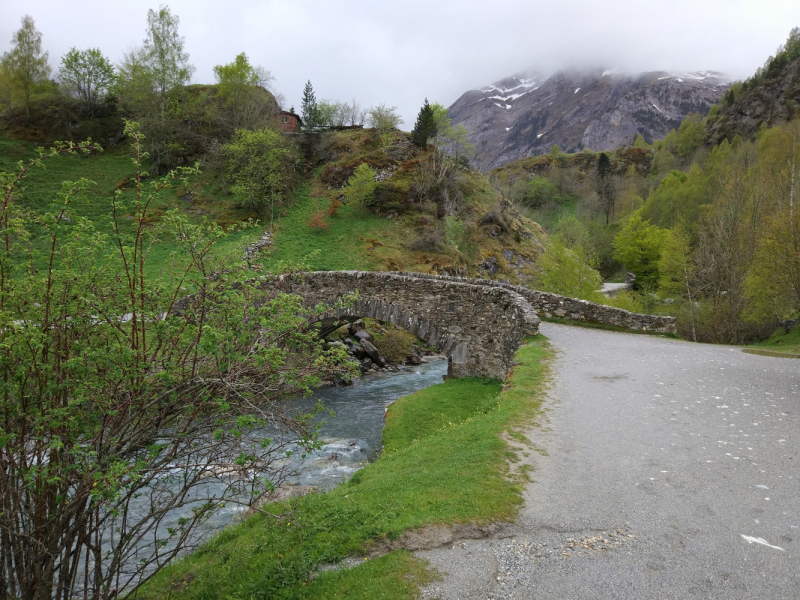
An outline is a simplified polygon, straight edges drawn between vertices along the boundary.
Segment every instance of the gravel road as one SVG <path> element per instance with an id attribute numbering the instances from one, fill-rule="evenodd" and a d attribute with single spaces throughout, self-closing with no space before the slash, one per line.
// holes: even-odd
<path id="1" fill-rule="evenodd" d="M 745 354 L 740 349 L 543 323 L 541 329 L 558 352 L 543 426 L 533 428 L 528 435 L 542 452 L 529 452 L 526 459 L 534 468 L 519 518 L 491 539 L 463 541 L 453 546 L 418 553 L 446 576 L 425 590 L 425 598 L 458 599 L 726 598 L 800 599 L 800 361 Z"/>

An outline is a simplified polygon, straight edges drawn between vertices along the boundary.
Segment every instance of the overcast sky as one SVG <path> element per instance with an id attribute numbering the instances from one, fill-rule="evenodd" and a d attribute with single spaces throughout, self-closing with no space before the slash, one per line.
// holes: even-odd
<path id="1" fill-rule="evenodd" d="M 180 19 L 180 30 L 195 68 L 194 83 L 213 82 L 213 65 L 231 62 L 239 52 L 246 52 L 252 64 L 265 66 L 275 77 L 275 87 L 298 111 L 304 83 L 311 80 L 318 99 L 358 99 L 365 107 L 383 102 L 398 107 L 407 129 L 411 128 L 424 98 L 449 106 L 464 92 L 529 68 L 548 73 L 563 67 L 616 67 L 628 71 L 663 70 L 717 70 L 739 79 L 749 76 L 785 41 L 792 27 L 800 25 L 800 0 L 495 0 L 407 0 L 400 2 L 349 0 L 216 0 L 172 0 L 167 4 Z M 116 64 L 125 49 L 144 41 L 147 9 L 159 7 L 153 2 L 109 0 L 0 0 L 0 52 L 10 49 L 10 39 L 24 13 L 33 16 L 54 69 L 70 47 L 97 47 Z"/>

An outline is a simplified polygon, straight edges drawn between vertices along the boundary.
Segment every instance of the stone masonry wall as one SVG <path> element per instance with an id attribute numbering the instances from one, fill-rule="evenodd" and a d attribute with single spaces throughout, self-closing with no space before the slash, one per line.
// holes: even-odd
<path id="1" fill-rule="evenodd" d="M 357 290 L 359 298 L 352 307 L 336 310 L 336 317 L 367 317 L 390 322 L 408 330 L 443 352 L 449 359 L 448 374 L 455 377 L 478 376 L 504 379 L 523 338 L 538 333 L 539 319 L 529 302 L 513 289 L 456 278 L 421 277 L 416 274 L 377 272 L 337 271 L 285 276 L 280 288 L 283 292 L 301 295 L 308 303 L 332 302 Z"/>
<path id="2" fill-rule="evenodd" d="M 676 317 L 640 314 L 617 308 L 531 289 L 525 287 L 504 282 L 485 279 L 456 277 L 427 274 L 404 273 L 404 275 L 431 280 L 469 282 L 473 284 L 498 287 L 514 291 L 526 299 L 535 310 L 548 317 L 566 318 L 616 326 L 634 330 L 651 332 L 676 333 Z"/>

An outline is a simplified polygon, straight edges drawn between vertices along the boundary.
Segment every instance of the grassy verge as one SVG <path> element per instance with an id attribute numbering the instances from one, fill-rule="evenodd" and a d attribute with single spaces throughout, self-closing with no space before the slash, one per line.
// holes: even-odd
<path id="1" fill-rule="evenodd" d="M 770 351 L 775 353 L 788 354 L 794 356 L 800 356 L 800 327 L 796 327 L 787 334 L 783 328 L 780 328 L 768 339 L 758 343 L 750 345 L 746 348 L 758 351 Z"/>
<path id="2" fill-rule="evenodd" d="M 505 390 L 483 380 L 452 380 L 399 400 L 392 407 L 384 435 L 389 449 L 378 461 L 356 473 L 348 483 L 328 493 L 309 496 L 294 504 L 272 507 L 283 515 L 278 520 L 257 516 L 219 534 L 199 551 L 161 572 L 140 594 L 140 598 L 377 598 L 398 599 L 414 597 L 419 586 L 432 577 L 418 560 L 400 550 L 347 570 L 324 572 L 313 580 L 308 577 L 320 564 L 337 562 L 348 556 L 365 558 L 375 541 L 397 538 L 405 531 L 433 524 L 463 522 L 483 522 L 514 519 L 521 501 L 522 479 L 508 477 L 512 454 L 500 435 L 531 420 L 539 406 L 548 353 L 544 337 L 536 336 L 517 352 L 517 362 Z"/>
<path id="3" fill-rule="evenodd" d="M 496 406 L 497 396 L 500 391 L 500 382 L 496 380 L 455 379 L 443 384 L 432 386 L 402 399 L 390 406 L 385 418 L 385 427 L 382 439 L 385 453 L 392 453 L 448 427 L 462 424 L 466 419 L 486 413 Z"/>

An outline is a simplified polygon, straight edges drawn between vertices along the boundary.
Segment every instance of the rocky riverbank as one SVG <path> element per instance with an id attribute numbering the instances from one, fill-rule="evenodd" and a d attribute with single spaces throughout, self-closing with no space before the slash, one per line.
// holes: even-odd
<path id="1" fill-rule="evenodd" d="M 344 347 L 353 360 L 358 362 L 362 374 L 401 370 L 403 365 L 421 365 L 437 355 L 425 346 L 410 333 L 396 328 L 384 327 L 377 323 L 370 323 L 371 332 L 367 329 L 368 325 L 364 320 L 360 319 L 349 324 L 340 330 L 338 339 L 328 342 L 332 346 Z"/>

